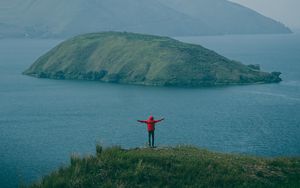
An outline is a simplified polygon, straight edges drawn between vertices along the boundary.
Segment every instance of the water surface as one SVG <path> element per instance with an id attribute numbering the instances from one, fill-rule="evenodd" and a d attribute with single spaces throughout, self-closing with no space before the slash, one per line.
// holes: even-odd
<path id="1" fill-rule="evenodd" d="M 164 116 L 166 120 L 156 127 L 156 142 L 159 146 L 183 144 L 190 144 L 216 151 L 247 154 L 262 156 L 300 156 L 300 150 L 300 72 L 300 34 L 286 35 L 225 36 L 217 37 L 186 37 L 177 39 L 192 43 L 197 43 L 214 50 L 232 59 L 238 60 L 246 64 L 260 64 L 262 69 L 268 71 L 281 71 L 284 81 L 279 84 L 272 84 L 193 89 L 133 86 L 80 81 L 67 81 L 32 78 L 21 74 L 36 59 L 45 52 L 61 41 L 54 40 L 0 40 L 0 167 L 0 187 L 16 187 L 18 182 L 29 182 L 37 179 L 62 165 L 68 164 L 70 155 L 75 152 L 84 155 L 94 153 L 95 144 L 100 143 L 106 146 L 117 145 L 127 148 L 144 146 L 146 142 L 146 127 L 135 120 L 146 118 L 151 112 L 156 118 Z"/>

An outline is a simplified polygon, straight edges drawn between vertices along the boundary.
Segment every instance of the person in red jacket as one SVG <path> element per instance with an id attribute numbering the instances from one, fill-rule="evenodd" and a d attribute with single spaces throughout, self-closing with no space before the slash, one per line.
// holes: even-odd
<path id="1" fill-rule="evenodd" d="M 154 138 L 155 124 L 165 119 L 163 118 L 158 120 L 154 120 L 154 118 L 155 117 L 151 116 L 147 119 L 149 120 L 136 120 L 141 123 L 145 123 L 147 124 L 148 134 L 148 141 L 150 148 L 151 146 L 154 147 Z M 151 141 L 152 139 L 152 143 Z"/>

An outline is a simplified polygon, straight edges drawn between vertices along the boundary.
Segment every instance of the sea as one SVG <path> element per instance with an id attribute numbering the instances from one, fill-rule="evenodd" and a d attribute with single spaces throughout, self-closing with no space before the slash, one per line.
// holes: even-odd
<path id="1" fill-rule="evenodd" d="M 146 147 L 147 143 L 147 135 L 146 126 L 137 122 L 138 119 L 147 119 L 150 114 L 159 119 L 164 116 L 165 120 L 157 125 L 155 134 L 156 138 L 156 145 L 160 147 L 184 145 L 190 145 L 207 149 L 212 151 L 264 157 L 289 157 L 300 156 L 300 33 L 280 35 L 237 35 L 194 37 L 177 37 L 176 39 L 190 43 L 199 44 L 231 59 L 239 61 L 245 64 L 260 64 L 262 71 L 281 71 L 283 82 L 274 84 L 268 84 L 199 88 L 154 87 L 111 84 L 89 81 L 79 81 L 40 79 L 21 74 L 27 68 L 39 57 L 62 41 L 51 39 L 0 39 L 0 188 L 13 188 L 20 185 L 38 181 L 45 175 L 62 166 L 68 165 L 72 154 L 83 156 L 94 154 L 96 143 L 106 147 L 118 145 L 124 148 Z"/>

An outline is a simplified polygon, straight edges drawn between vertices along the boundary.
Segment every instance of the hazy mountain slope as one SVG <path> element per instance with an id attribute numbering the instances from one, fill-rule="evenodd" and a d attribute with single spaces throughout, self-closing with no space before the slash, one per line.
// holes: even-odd
<path id="1" fill-rule="evenodd" d="M 24 35 L 25 31 L 22 27 L 18 27 L 14 25 L 12 25 L 0 23 L 0 38 L 9 37 L 22 37 L 26 36 Z"/>
<path id="2" fill-rule="evenodd" d="M 224 0 L 157 0 L 167 6 L 185 14 L 195 19 L 197 19 L 209 26 L 215 33 L 224 34 L 240 34 L 273 33 L 281 33 L 290 32 L 290 30 L 282 24 L 276 21 L 266 17 L 248 8 L 241 6 L 241 5 Z"/>
<path id="3" fill-rule="evenodd" d="M 199 45 L 188 44 L 166 37 L 161 37 L 129 33 L 113 32 L 104 32 L 82 35 L 68 40 L 60 44 L 41 57 L 27 70 L 24 73 L 28 75 L 45 78 L 90 80 L 130 84 L 167 86 L 207 86 L 252 83 L 262 83 L 277 82 L 281 81 L 279 74 L 262 72 L 235 61 L 230 60 L 218 54 Z"/>
<path id="4" fill-rule="evenodd" d="M 204 25 L 198 23 L 189 17 L 170 8 L 164 6 L 156 1 L 140 0 L 106 0 L 102 1 L 96 0 L 72 0 L 72 2 L 65 0 L 53 0 L 49 1 L 33 0 L 24 0 L 18 8 L 17 4 L 19 0 L 12 0 L 10 8 L 6 9 L 7 14 L 0 16 L 0 22 L 7 20 L 12 24 L 21 26 L 26 28 L 27 34 L 34 37 L 54 37 L 52 36 L 67 37 L 82 33 L 113 30 L 118 31 L 131 31 L 164 35 L 192 35 L 198 33 L 205 33 L 201 26 Z M 22 15 L 18 14 L 23 11 Z M 8 15 L 16 15 L 14 16 L 6 16 Z M 184 25 L 186 27 L 179 27 Z"/>
<path id="5" fill-rule="evenodd" d="M 74 31 L 83 30 L 79 33 L 87 32 L 104 31 L 112 30 L 115 31 L 128 31 L 144 33 L 148 33 L 162 35 L 178 35 L 193 34 L 202 32 L 201 24 L 198 23 L 189 17 L 170 8 L 164 6 L 156 1 L 140 0 L 113 0 L 107 1 L 95 1 L 92 5 L 89 1 L 88 3 L 83 3 L 81 14 L 78 14 L 72 21 L 65 30 L 65 34 L 72 30 Z M 185 27 L 178 27 L 181 25 L 185 25 Z M 89 20 L 88 25 L 86 25 L 87 20 Z M 73 32 L 72 34 L 77 34 Z"/>
<path id="6" fill-rule="evenodd" d="M 127 31 L 151 34 L 173 36 L 231 34 L 237 33 L 241 34 L 250 33 L 284 33 L 290 31 L 279 23 L 258 14 L 251 10 L 224 0 L 150 0 L 56 0 L 2 0 L 0 3 L 0 22 L 3 28 L 4 25 L 19 28 L 19 32 L 24 36 L 35 37 L 68 37 L 83 33 L 103 31 Z M 4 36 L 11 36 L 12 33 L 1 30 Z"/>

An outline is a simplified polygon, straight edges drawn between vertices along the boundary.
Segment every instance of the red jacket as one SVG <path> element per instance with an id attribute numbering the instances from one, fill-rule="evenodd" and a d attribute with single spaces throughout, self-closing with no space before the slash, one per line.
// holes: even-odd
<path id="1" fill-rule="evenodd" d="M 155 120 L 154 120 L 153 116 L 151 116 L 147 119 L 149 120 L 138 120 L 138 122 L 145 123 L 147 124 L 148 131 L 154 131 L 155 129 L 155 124 L 165 119 Z"/>

